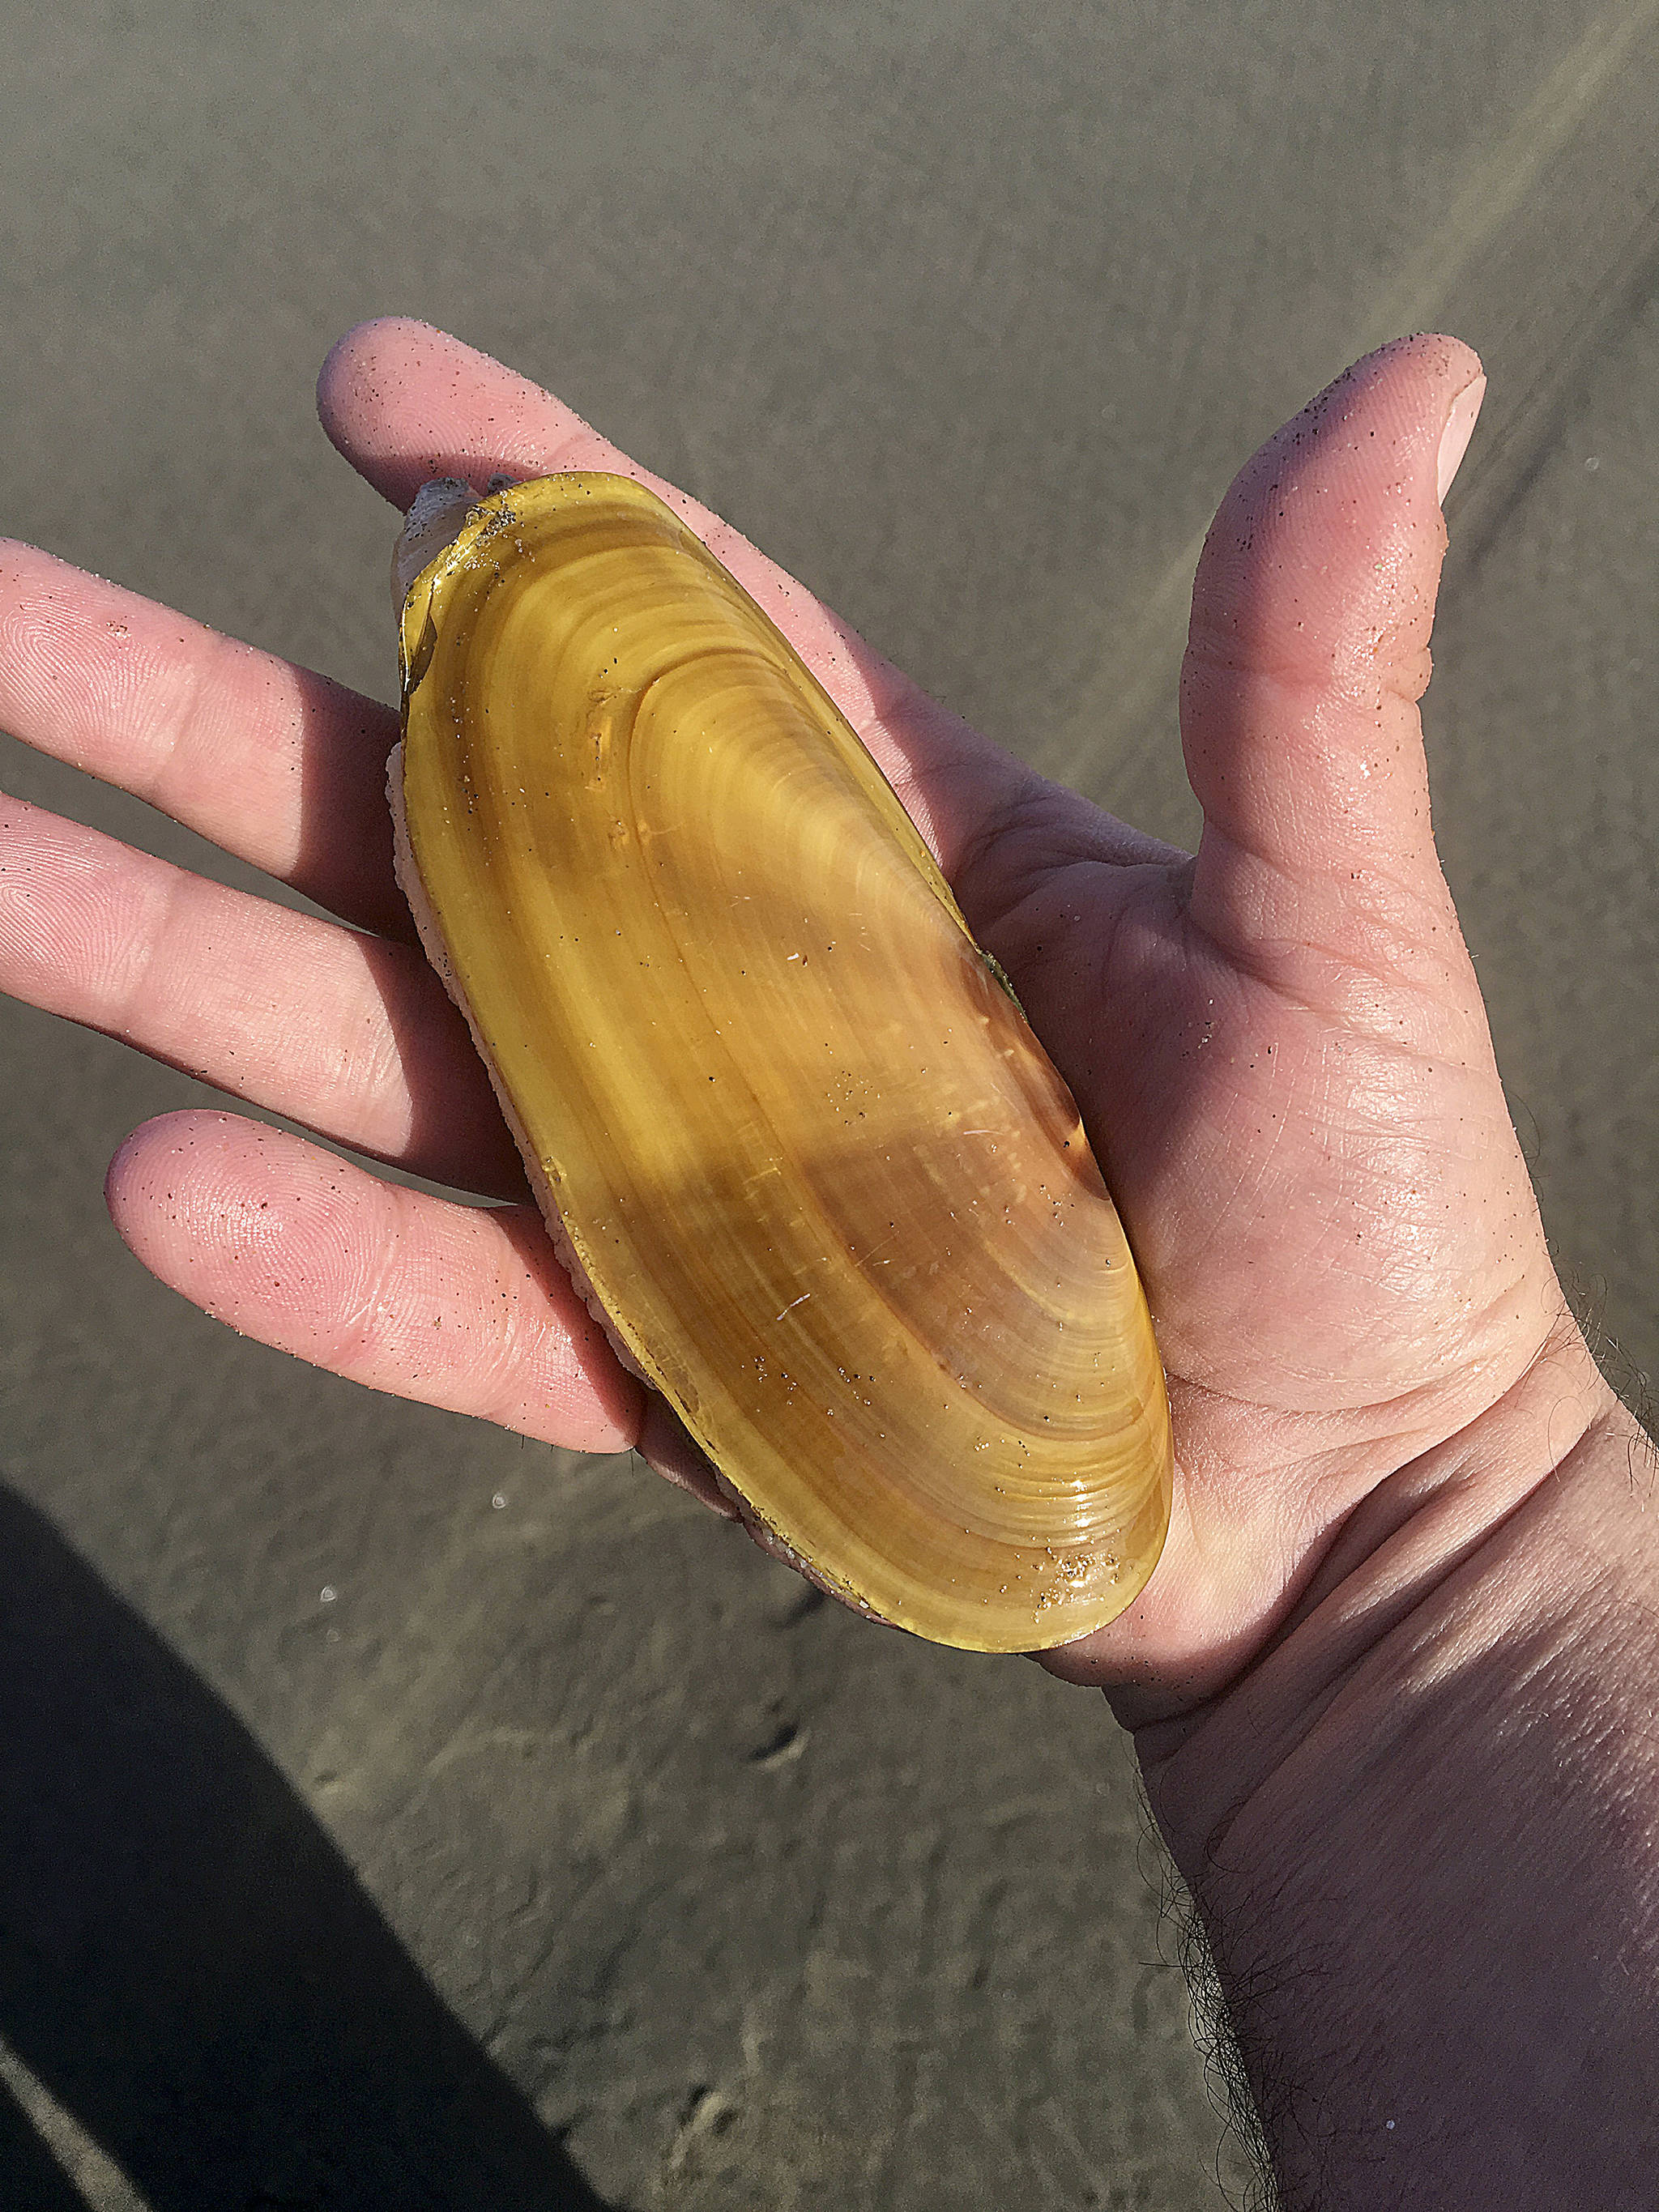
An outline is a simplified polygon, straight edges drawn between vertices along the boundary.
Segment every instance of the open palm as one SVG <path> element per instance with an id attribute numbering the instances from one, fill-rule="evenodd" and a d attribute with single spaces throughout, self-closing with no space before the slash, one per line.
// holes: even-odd
<path id="1" fill-rule="evenodd" d="M 859 730 L 936 849 L 975 931 L 1001 961 L 1078 1101 L 1139 1255 L 1170 1376 L 1180 1480 L 1169 1548 L 1152 1584 L 1120 1621 L 1048 1659 L 1057 1673 L 1114 1684 L 1129 1718 L 1182 1711 L 1246 1665 L 1316 1581 L 1360 1502 L 1504 1396 L 1559 1322 L 1559 1296 L 1492 1060 L 1481 1003 L 1432 846 L 1418 715 L 1442 547 L 1437 458 L 1454 462 L 1479 403 L 1479 363 L 1453 340 L 1405 340 L 1352 370 L 1258 455 L 1229 494 L 1201 563 L 1181 706 L 1188 768 L 1206 823 L 1195 860 L 1150 841 L 1011 761 L 931 702 L 722 524 L 657 484 L 789 637 Z M 618 1365 L 555 1261 L 468 1036 L 420 954 L 392 876 L 383 772 L 397 726 L 389 711 L 19 546 L 0 554 L 0 722 L 27 742 L 138 794 L 328 908 L 339 925 L 228 890 L 20 803 L 0 799 L 0 984 L 21 998 L 108 1031 L 358 1152 L 509 1205 L 473 1209 L 390 1184 L 285 1133 L 229 1115 L 175 1113 L 138 1130 L 112 1163 L 108 1195 L 120 1233 L 158 1276 L 241 1330 L 365 1382 L 588 1450 L 632 1446 L 698 1488 L 672 1425 Z M 351 332 L 325 368 L 319 404 L 334 442 L 399 505 L 430 475 L 634 468 L 552 398 L 450 338 L 396 319 Z"/>

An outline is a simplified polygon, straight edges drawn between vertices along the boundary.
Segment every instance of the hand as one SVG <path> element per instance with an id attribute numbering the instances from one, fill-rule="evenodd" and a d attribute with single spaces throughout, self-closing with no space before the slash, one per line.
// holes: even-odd
<path id="1" fill-rule="evenodd" d="M 1477 360 L 1453 340 L 1420 337 L 1387 348 L 1335 384 L 1246 468 L 1224 503 L 1201 563 L 1181 707 L 1187 762 L 1206 822 L 1196 859 L 1152 842 L 1007 759 L 921 695 L 723 524 L 657 483 L 790 638 L 861 733 L 939 854 L 975 931 L 1000 961 L 1077 1098 L 1142 1265 L 1171 1384 L 1180 1478 L 1170 1543 L 1152 1584 L 1121 1620 L 1045 1661 L 1069 1678 L 1111 1683 L 1129 1720 L 1178 1715 L 1242 1672 L 1310 1590 L 1363 1500 L 1497 1406 L 1569 1328 L 1493 1064 L 1480 999 L 1433 850 L 1418 714 L 1443 538 L 1436 462 L 1467 440 L 1481 387 Z M 105 1030 L 364 1154 L 514 1205 L 479 1211 L 389 1184 L 289 1135 L 229 1115 L 175 1113 L 137 1130 L 111 1165 L 108 1200 L 119 1232 L 156 1275 L 241 1331 L 364 1382 L 588 1451 L 639 1448 L 690 1485 L 663 1413 L 620 1368 L 554 1261 L 467 1034 L 421 956 L 392 872 L 383 787 L 392 713 L 20 547 L 0 558 L 0 720 L 26 741 L 138 794 L 333 911 L 340 927 L 211 884 L 38 810 L 0 800 L 0 983 L 21 998 Z M 388 320 L 349 333 L 324 368 L 319 404 L 340 451 L 400 507 L 428 475 L 634 468 L 565 409 L 508 371 L 421 325 Z"/>

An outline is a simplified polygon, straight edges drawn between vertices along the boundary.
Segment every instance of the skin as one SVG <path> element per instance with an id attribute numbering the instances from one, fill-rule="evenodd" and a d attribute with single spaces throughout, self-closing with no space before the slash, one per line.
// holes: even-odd
<path id="1" fill-rule="evenodd" d="M 1609 2097 L 1650 2094 L 1635 2041 L 1605 2028 L 1631 1991 L 1653 1998 L 1653 1948 L 1625 1948 L 1613 1997 L 1587 1960 L 1585 1852 L 1622 1927 L 1654 1932 L 1652 1850 L 1586 1820 L 1607 1793 L 1606 1756 L 1504 1856 L 1508 1808 L 1610 1742 L 1620 1806 L 1653 1805 L 1656 1556 L 1634 1425 L 1602 1383 L 1566 1310 L 1500 1087 L 1479 990 L 1434 850 L 1419 712 L 1444 534 L 1439 502 L 1485 389 L 1478 359 L 1450 337 L 1400 340 L 1343 376 L 1246 465 L 1223 504 L 1200 563 L 1181 697 L 1182 744 L 1206 827 L 1195 857 L 1154 842 L 1009 759 L 927 698 L 726 526 L 619 455 L 553 398 L 440 332 L 398 319 L 352 331 L 322 371 L 323 427 L 344 456 L 399 507 L 427 477 L 609 469 L 639 476 L 672 502 L 789 637 L 872 750 L 1074 1092 L 1141 1264 L 1170 1382 L 1179 1477 L 1169 1545 L 1151 1584 L 1120 1620 L 1042 1663 L 1106 1692 L 1135 1737 L 1155 1813 L 1206 1917 L 1288 2203 L 1486 2203 L 1496 2142 L 1530 2144 L 1502 2202 L 1545 2204 L 1583 2181 L 1586 2146 Z M 518 1205 L 483 1213 L 390 1185 L 300 1139 L 233 1115 L 174 1113 L 137 1130 L 111 1164 L 107 1198 L 118 1231 L 157 1276 L 243 1332 L 364 1382 L 589 1451 L 634 1447 L 722 1508 L 562 1279 L 465 1032 L 420 955 L 392 874 L 382 781 L 396 720 L 387 710 L 15 544 L 0 551 L 0 722 L 29 744 L 137 793 L 328 908 L 343 927 L 217 887 L 21 804 L 0 799 L 0 982 L 19 998 L 112 1033 L 361 1152 Z M 1481 1904 L 1524 1880 L 1533 1919 L 1502 1937 L 1512 2005 L 1554 1975 L 1567 2014 L 1544 2043 L 1488 2052 L 1504 1995 Z M 1422 1806 L 1465 1793 L 1468 1836 L 1432 1898 L 1423 1881 Z M 1396 2034 L 1374 1995 L 1397 1969 Z M 1313 1931 L 1320 1964 L 1289 2001 Z"/>

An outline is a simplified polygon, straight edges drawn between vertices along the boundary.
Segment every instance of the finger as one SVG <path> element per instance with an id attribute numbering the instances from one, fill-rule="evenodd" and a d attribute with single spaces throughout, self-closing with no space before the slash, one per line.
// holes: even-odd
<path id="1" fill-rule="evenodd" d="M 1239 474 L 1217 516 L 1199 567 L 1181 696 L 1183 745 L 1206 825 L 1192 888 L 1192 917 L 1243 966 L 1316 1000 L 1323 963 L 1389 965 L 1395 951 L 1455 933 L 1434 851 L 1418 702 L 1430 676 L 1429 639 L 1444 543 L 1437 462 L 1466 442 L 1485 383 L 1476 356 L 1454 339 L 1429 336 L 1395 342 L 1349 370 L 1273 438 Z"/>
<path id="2" fill-rule="evenodd" d="M 991 846 L 995 828 L 1025 805 L 1042 781 L 937 704 L 727 524 L 617 451 L 561 403 L 512 370 L 422 323 L 398 318 L 362 324 L 334 347 L 319 380 L 319 410 L 325 430 L 342 454 L 398 507 L 405 507 L 430 476 L 455 475 L 481 487 L 497 471 L 526 477 L 590 469 L 623 474 L 647 484 L 670 504 L 777 625 L 870 749 L 972 914 L 975 860 Z"/>
<path id="3" fill-rule="evenodd" d="M 322 1135 L 440 1182 L 496 1196 L 525 1196 L 522 1166 L 465 1025 L 421 953 L 212 883 L 81 825 L 0 795 L 0 991 L 115 1037 L 240 1097 L 303 1123 Z"/>
<path id="4" fill-rule="evenodd" d="M 185 1110 L 147 1123 L 125 1141 L 110 1167 L 106 1193 L 115 1226 L 145 1267 L 196 1305 L 249 1337 L 380 1391 L 475 1416 L 533 1438 L 582 1451 L 629 1449 L 638 1435 L 645 1396 L 574 1291 L 532 1207 L 469 1208 L 386 1183 L 293 1135 L 228 1115 Z"/>
<path id="5" fill-rule="evenodd" d="M 391 711 L 321 677 L 232 640 L 26 544 L 0 540 L 0 726 L 28 745 L 137 796 L 349 921 L 412 941 L 413 927 L 394 880 L 385 783 L 386 756 L 398 732 Z"/>

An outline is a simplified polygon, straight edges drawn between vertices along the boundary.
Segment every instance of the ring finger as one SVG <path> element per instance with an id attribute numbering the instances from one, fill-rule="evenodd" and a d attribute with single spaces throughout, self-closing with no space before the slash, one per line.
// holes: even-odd
<path id="1" fill-rule="evenodd" d="M 125 1040 L 147 1054 L 357 1151 L 456 1188 L 510 1199 L 526 1195 L 521 1165 L 465 1024 L 421 953 L 216 884 L 21 801 L 0 797 L 0 988 L 30 1004 Z"/>

